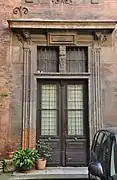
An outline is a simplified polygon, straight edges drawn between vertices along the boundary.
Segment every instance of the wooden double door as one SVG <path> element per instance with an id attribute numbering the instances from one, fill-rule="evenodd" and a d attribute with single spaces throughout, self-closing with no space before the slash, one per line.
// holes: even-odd
<path id="1" fill-rule="evenodd" d="M 83 81 L 79 80 L 74 81 L 68 80 L 40 80 L 36 83 L 38 84 L 37 93 L 37 125 L 36 123 L 37 140 L 43 140 L 47 142 L 51 145 L 52 149 L 52 158 L 48 162 L 48 166 L 86 166 L 88 161 L 88 134 L 89 130 L 88 121 L 88 100 L 87 83 L 84 79 Z"/>

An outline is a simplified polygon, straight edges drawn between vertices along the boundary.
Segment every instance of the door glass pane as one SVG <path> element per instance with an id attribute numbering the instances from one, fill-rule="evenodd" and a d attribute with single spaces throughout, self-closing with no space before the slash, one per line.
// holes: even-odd
<path id="1" fill-rule="evenodd" d="M 57 104 L 56 99 L 57 101 L 56 96 L 56 85 L 42 85 L 42 109 L 49 109 L 47 108 L 52 109 L 56 109 L 56 102 Z"/>
<path id="2" fill-rule="evenodd" d="M 42 85 L 41 88 L 41 135 L 56 135 L 57 133 L 57 89 L 56 85 L 50 84 L 45 84 L 47 85 Z"/>
<path id="3" fill-rule="evenodd" d="M 83 90 L 81 85 L 69 85 L 68 88 L 68 109 L 83 109 Z"/>
<path id="4" fill-rule="evenodd" d="M 83 135 L 83 86 L 81 85 L 68 85 L 67 87 L 68 101 L 67 99 L 68 115 L 68 135 Z"/>

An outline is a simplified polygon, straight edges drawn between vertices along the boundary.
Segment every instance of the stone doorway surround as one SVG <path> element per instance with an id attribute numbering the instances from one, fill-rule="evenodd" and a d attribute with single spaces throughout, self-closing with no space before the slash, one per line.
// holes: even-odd
<path id="1" fill-rule="evenodd" d="M 101 86 L 100 63 L 101 59 L 100 54 L 102 44 L 107 41 L 107 37 L 112 34 L 112 32 L 115 28 L 116 22 L 111 20 L 104 21 L 90 20 L 80 20 L 76 21 L 60 20 L 50 20 L 28 19 L 8 19 L 9 28 L 13 31 L 13 34 L 17 34 L 19 40 L 22 44 L 23 54 L 24 72 L 23 77 L 24 77 L 23 88 L 23 102 L 22 125 L 22 148 L 30 148 L 34 147 L 36 140 L 36 98 L 36 82 L 37 78 L 46 78 L 46 79 L 50 78 L 47 74 L 41 74 L 36 70 L 37 64 L 36 66 L 36 61 L 32 61 L 35 59 L 36 49 L 39 41 L 39 37 L 31 34 L 32 30 L 47 31 L 47 36 L 46 43 L 49 45 L 54 43 L 64 45 L 69 42 L 70 45 L 81 45 L 88 46 L 89 53 L 88 56 L 89 61 L 88 65 L 89 69 L 88 73 L 87 73 L 82 76 L 88 80 L 89 96 L 89 100 L 88 104 L 89 108 L 89 117 L 88 115 L 89 123 L 89 128 L 90 144 L 94 134 L 97 130 L 103 126 L 102 97 L 101 99 L 102 93 Z M 58 32 L 61 30 L 66 31 L 69 35 L 67 40 L 63 42 L 56 39 L 62 35 Z M 70 75 L 69 77 L 63 73 L 61 73 L 61 78 L 69 78 L 74 79 L 81 78 L 81 73 L 74 76 Z M 56 74 L 54 75 L 52 73 L 51 78 L 60 78 L 60 74 Z M 84 33 L 79 35 L 79 31 Z M 63 33 L 62 36 L 66 34 Z M 54 39 L 55 35 L 57 37 Z"/>

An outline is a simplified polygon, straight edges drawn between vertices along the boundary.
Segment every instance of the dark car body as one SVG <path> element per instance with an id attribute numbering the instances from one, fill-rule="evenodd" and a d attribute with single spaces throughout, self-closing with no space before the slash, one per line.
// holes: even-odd
<path id="1" fill-rule="evenodd" d="M 92 143 L 90 158 L 90 162 L 88 168 L 89 173 L 89 177 L 90 179 L 107 180 L 117 180 L 117 128 L 114 127 L 110 128 L 102 129 L 98 131 L 97 131 L 95 135 L 94 136 Z"/>

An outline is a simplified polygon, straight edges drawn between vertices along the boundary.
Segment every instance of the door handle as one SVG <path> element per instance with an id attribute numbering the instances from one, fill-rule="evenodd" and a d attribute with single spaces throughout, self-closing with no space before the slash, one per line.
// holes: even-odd
<path id="1" fill-rule="evenodd" d="M 48 137 L 49 142 L 51 139 L 51 137 Z"/>
<path id="2" fill-rule="evenodd" d="M 79 139 L 76 137 L 73 139 L 76 141 Z"/>

